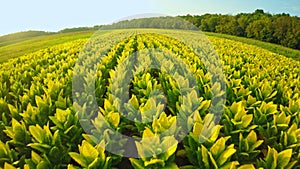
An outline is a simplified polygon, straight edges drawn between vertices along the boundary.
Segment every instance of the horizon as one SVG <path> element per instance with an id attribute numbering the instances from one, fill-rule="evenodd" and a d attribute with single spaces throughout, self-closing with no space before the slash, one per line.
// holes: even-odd
<path id="1" fill-rule="evenodd" d="M 158 14 L 152 13 L 149 13 L 145 14 L 140 14 L 127 17 L 122 18 L 111 23 L 106 24 L 90 25 L 84 25 L 76 27 L 67 27 L 57 30 L 53 31 L 45 30 L 32 29 L 28 30 L 22 30 L 17 32 L 13 32 L 8 34 L 5 34 L 1 35 L 0 33 L 0 37 L 2 37 L 8 35 L 12 35 L 12 34 L 28 32 L 33 31 L 39 31 L 49 33 L 59 33 L 59 31 L 61 31 L 65 29 L 82 28 L 91 28 L 97 26 L 104 26 L 119 22 L 127 20 L 140 19 L 145 18 L 162 17 L 169 17 L 167 16 L 173 17 L 184 16 L 188 15 L 195 16 L 201 16 L 198 14 L 194 15 L 192 14 L 186 13 L 188 14 L 169 16 L 171 15 Z M 232 15 L 230 14 L 212 13 L 205 13 L 200 15 L 211 14 L 215 14 L 228 15 Z M 270 13 L 267 11 L 265 11 L 263 12 L 268 13 L 273 15 L 280 14 L 284 14 L 282 13 Z M 154 16 L 147 17 L 143 17 L 144 15 L 148 15 L 149 14 Z M 287 14 L 288 14 L 292 17 L 294 16 L 288 13 L 284 13 Z M 244 12 L 247 13 L 253 13 L 255 10 L 252 12 Z M 234 15 L 240 14 L 243 12 L 239 13 L 233 14 Z M 295 16 L 298 17 L 300 18 L 299 16 Z M 259 9 L 258 7 L 257 9 Z"/>
<path id="2" fill-rule="evenodd" d="M 60 30 L 68 28 L 85 27 L 91 27 L 97 25 L 105 25 L 113 23 L 129 17 L 148 14 L 159 14 L 167 16 L 192 15 L 202 15 L 207 13 L 212 14 L 223 14 L 235 15 L 239 13 L 251 13 L 258 9 L 262 9 L 265 13 L 276 14 L 280 14 L 285 13 L 294 16 L 300 17 L 300 1 L 294 0 L 285 1 L 277 0 L 267 0 L 262 2 L 258 0 L 251 1 L 251 2 L 236 0 L 232 0 L 225 3 L 220 0 L 215 0 L 208 2 L 201 0 L 188 0 L 184 2 L 177 0 L 166 0 L 162 2 L 158 0 L 142 0 L 144 1 L 129 0 L 125 2 L 112 1 L 106 2 L 99 2 L 95 0 L 86 1 L 85 3 L 78 3 L 78 1 L 66 1 L 60 2 L 56 0 L 42 3 L 38 1 L 34 0 L 23 2 L 15 2 L 16 0 L 7 1 L 2 5 L 3 9 L 0 12 L 0 18 L 5 21 L 0 30 L 0 36 L 21 32 L 32 31 L 58 32 Z M 14 5 L 19 3 L 19 6 Z"/>

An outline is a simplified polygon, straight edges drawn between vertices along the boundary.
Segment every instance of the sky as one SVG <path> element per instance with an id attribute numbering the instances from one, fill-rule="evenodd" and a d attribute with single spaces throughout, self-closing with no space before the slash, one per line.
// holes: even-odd
<path id="1" fill-rule="evenodd" d="M 300 16 L 300 0 L 109 0 L 105 1 L 101 0 L 48 0 L 5 0 L 1 2 L 0 9 L 0 36 L 6 34 L 17 32 L 30 30 L 57 31 L 66 28 L 85 26 L 91 26 L 105 24 L 109 24 L 130 16 L 148 13 L 155 13 L 174 16 L 187 14 L 198 15 L 207 13 L 230 14 L 235 14 L 243 12 L 249 13 L 255 11 L 255 9 L 261 9 L 272 14 L 279 13 L 288 13 L 293 16 Z"/>

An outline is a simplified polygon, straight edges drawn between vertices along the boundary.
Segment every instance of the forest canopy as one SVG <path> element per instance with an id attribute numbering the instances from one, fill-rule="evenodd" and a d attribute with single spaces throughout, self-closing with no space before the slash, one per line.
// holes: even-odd
<path id="1" fill-rule="evenodd" d="M 283 13 L 281 14 L 273 14 L 265 13 L 262 9 L 258 9 L 252 13 L 242 13 L 235 15 L 208 14 L 191 16 L 193 15 L 179 16 L 185 19 L 192 23 L 198 27 L 203 31 L 219 33 L 245 37 L 278 44 L 291 48 L 300 49 L 300 18 L 296 16 L 291 16 L 288 14 Z"/>

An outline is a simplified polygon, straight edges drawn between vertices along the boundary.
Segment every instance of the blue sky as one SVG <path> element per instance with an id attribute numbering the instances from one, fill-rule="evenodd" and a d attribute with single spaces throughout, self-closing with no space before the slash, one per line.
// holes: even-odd
<path id="1" fill-rule="evenodd" d="M 252 12 L 256 9 L 259 8 L 271 13 L 288 13 L 292 15 L 300 16 L 300 0 L 122 0 L 109 0 L 105 1 L 97 0 L 87 0 L 83 1 L 75 0 L 23 0 L 7 0 L 1 2 L 0 11 L 0 35 L 16 32 L 30 30 L 34 30 L 57 31 L 67 27 L 92 26 L 102 24 L 109 24 L 122 18 L 134 15 L 146 13 L 157 13 L 169 15 L 198 14 L 211 13 L 234 14 L 242 12 Z"/>

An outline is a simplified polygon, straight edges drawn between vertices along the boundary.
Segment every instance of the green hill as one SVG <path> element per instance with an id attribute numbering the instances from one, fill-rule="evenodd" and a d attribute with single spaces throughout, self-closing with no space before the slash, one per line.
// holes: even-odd
<path id="1" fill-rule="evenodd" d="M 9 59 L 18 57 L 27 54 L 37 51 L 41 49 L 49 47 L 55 45 L 60 44 L 79 39 L 89 38 L 94 32 L 95 31 L 77 31 L 79 32 L 58 33 L 32 32 L 22 33 L 18 33 L 11 35 L 4 36 L 0 38 L 3 42 L 0 46 L 0 63 L 9 60 Z M 4 40 L 6 39 L 7 41 Z"/>
<path id="2" fill-rule="evenodd" d="M 49 35 L 54 34 L 53 32 L 37 31 L 26 31 L 24 32 L 20 32 L 6 35 L 2 36 L 0 36 L 0 47 L 3 46 L 14 43 L 28 39 L 40 36 L 45 36 Z"/>

